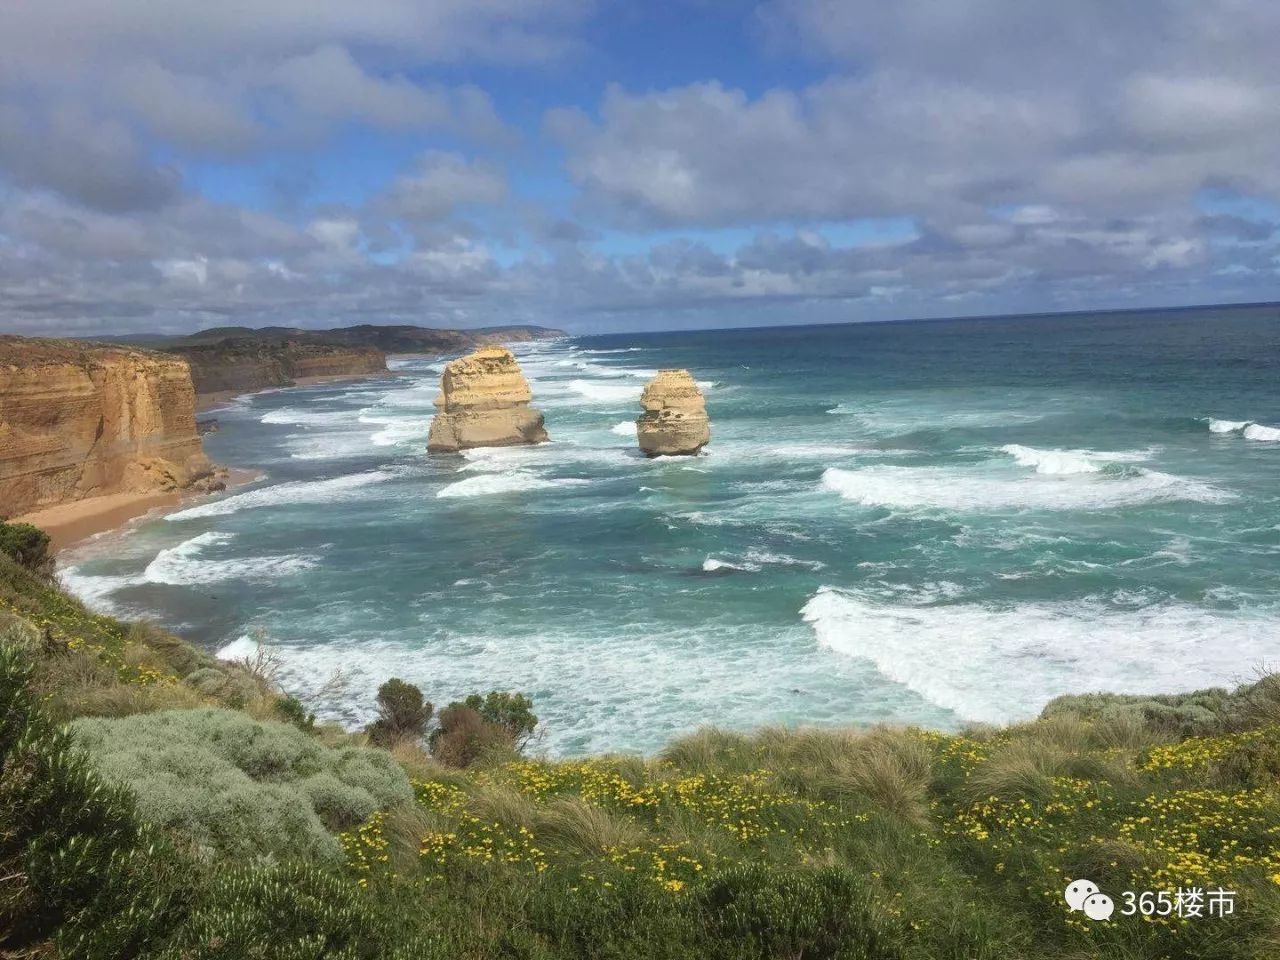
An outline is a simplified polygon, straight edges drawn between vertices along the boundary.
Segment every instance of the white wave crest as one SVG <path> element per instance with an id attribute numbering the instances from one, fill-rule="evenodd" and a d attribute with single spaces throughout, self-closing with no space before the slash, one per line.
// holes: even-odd
<path id="1" fill-rule="evenodd" d="M 801 615 L 811 626 L 820 645 L 840 653 L 872 662 L 882 674 L 969 720 L 996 723 L 1032 718 L 1054 695 L 1100 691 L 1135 693 L 1176 691 L 1239 682 L 1241 664 L 1259 663 L 1274 655 L 1273 639 L 1280 624 L 1270 615 L 1226 614 L 1173 602 L 1136 609 L 1116 607 L 1103 599 L 994 608 L 973 604 L 914 605 L 878 603 L 825 586 L 805 604 Z"/>
<path id="2" fill-rule="evenodd" d="M 143 572 L 143 582 L 171 585 L 189 585 L 238 579 L 243 580 L 275 579 L 292 575 L 316 567 L 317 558 L 295 555 L 282 555 L 215 560 L 202 558 L 205 548 L 224 545 L 235 539 L 232 534 L 207 532 L 173 547 L 161 550 Z"/>
<path id="3" fill-rule="evenodd" d="M 392 479 L 397 475 L 388 471 L 371 471 L 324 480 L 308 481 L 294 481 L 254 490 L 206 503 L 167 515 L 165 519 L 175 522 L 184 520 L 229 515 L 245 509 L 302 504 L 338 502 L 356 497 L 362 488 Z"/>
<path id="4" fill-rule="evenodd" d="M 354 414 L 350 411 L 310 411 L 297 408 L 287 407 L 267 412 L 258 421 L 264 424 L 279 425 L 326 426 L 350 424 Z"/>
<path id="5" fill-rule="evenodd" d="M 569 382 L 570 389 L 588 401 L 594 403 L 608 403 L 612 404 L 627 403 L 638 403 L 643 388 L 639 385 L 621 384 L 603 384 L 581 379 L 576 379 Z"/>
<path id="6" fill-rule="evenodd" d="M 1243 436 L 1249 440 L 1269 442 L 1273 442 L 1280 441 L 1280 428 L 1265 426 L 1254 423 L 1249 425 L 1244 429 Z"/>
<path id="7" fill-rule="evenodd" d="M 1121 476 L 1088 473 L 1051 477 L 1030 476 L 1010 479 L 978 468 L 942 468 L 877 465 L 855 470 L 828 468 L 822 475 L 821 486 L 854 503 L 895 509 L 927 509 L 962 512 L 1046 510 L 1100 510 L 1157 502 L 1182 501 L 1217 503 L 1235 499 L 1233 494 L 1204 482 L 1143 469 Z"/>
<path id="8" fill-rule="evenodd" d="M 701 568 L 704 572 L 713 573 L 732 571 L 745 572 L 758 572 L 761 568 L 758 564 L 747 562 L 736 563 L 708 557 L 703 563 Z"/>
<path id="9" fill-rule="evenodd" d="M 1012 456 L 1018 465 L 1026 467 L 1033 467 L 1037 473 L 1056 475 L 1099 472 L 1100 468 L 1085 455 L 1084 451 L 1070 450 L 1042 450 L 1015 444 L 1001 446 L 1001 451 Z"/>
<path id="10" fill-rule="evenodd" d="M 635 437 L 636 433 L 636 423 L 630 419 L 616 424 L 611 428 L 611 432 L 617 435 L 629 437 Z"/>
<path id="11" fill-rule="evenodd" d="M 109 599 L 111 595 L 119 590 L 143 583 L 142 579 L 136 576 L 124 575 L 95 575 L 82 573 L 79 567 L 73 566 L 58 571 L 57 577 L 64 589 L 76 597 L 90 609 L 102 613 L 115 613 L 117 608 Z"/>
<path id="12" fill-rule="evenodd" d="M 1214 433 L 1230 433 L 1242 430 L 1250 425 L 1253 421 L 1232 421 L 1216 419 L 1210 419 L 1208 422 L 1208 429 Z"/>
<path id="13" fill-rule="evenodd" d="M 524 470 L 511 470 L 503 473 L 488 473 L 459 480 L 439 490 L 436 495 L 439 498 L 464 498 L 512 493 L 566 486 L 586 485 L 590 481 L 577 479 L 548 479 Z"/>

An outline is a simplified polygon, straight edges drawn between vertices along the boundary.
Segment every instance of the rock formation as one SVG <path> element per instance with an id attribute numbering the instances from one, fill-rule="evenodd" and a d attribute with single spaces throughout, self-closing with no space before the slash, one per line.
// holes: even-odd
<path id="1" fill-rule="evenodd" d="M 690 455 L 698 453 L 710 440 L 710 427 L 703 396 L 690 373 L 684 369 L 662 370 L 648 383 L 641 397 L 641 404 L 645 412 L 635 421 L 640 449 L 648 456 L 675 455 Z"/>
<path id="2" fill-rule="evenodd" d="M 216 489 L 220 479 L 205 457 L 196 427 L 194 392 L 188 364 L 180 358 L 159 353 L 65 341 L 0 337 L 0 515 L 13 516 L 89 497 L 126 493 L 145 493 L 188 488 Z"/>
<path id="3" fill-rule="evenodd" d="M 467 448 L 539 443 L 548 439 L 542 414 L 528 406 L 533 395 L 511 351 L 499 346 L 488 346 L 448 363 L 442 376 L 441 391 L 435 402 L 438 411 L 432 420 L 427 449 L 432 452 L 452 452 Z"/>

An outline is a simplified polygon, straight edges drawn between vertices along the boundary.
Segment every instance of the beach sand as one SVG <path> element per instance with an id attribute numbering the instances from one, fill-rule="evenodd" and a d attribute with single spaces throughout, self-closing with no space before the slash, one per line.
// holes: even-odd
<path id="1" fill-rule="evenodd" d="M 205 494 L 191 494 L 178 491 L 143 493 L 126 493 L 89 498 L 48 508 L 12 518 L 10 523 L 28 523 L 43 529 L 51 537 L 51 550 L 56 553 L 92 536 L 118 528 L 130 521 L 155 511 L 163 512 L 178 506 L 185 500 L 195 499 Z M 228 471 L 227 490 L 259 479 L 262 475 L 256 471 L 233 468 Z"/>
<path id="2" fill-rule="evenodd" d="M 191 494 L 178 491 L 169 492 L 125 493 L 89 498 L 52 507 L 11 518 L 9 522 L 32 524 L 44 530 L 51 537 L 51 550 L 56 553 L 90 537 L 118 528 L 132 520 L 156 511 L 164 512 L 203 494 Z M 291 386 L 298 387 L 325 383 L 401 376 L 393 370 L 383 373 L 306 377 L 300 378 Z M 261 391 L 241 391 L 237 390 L 197 395 L 196 412 L 207 412 L 235 398 Z M 227 490 L 261 479 L 262 473 L 234 467 L 228 470 Z"/>

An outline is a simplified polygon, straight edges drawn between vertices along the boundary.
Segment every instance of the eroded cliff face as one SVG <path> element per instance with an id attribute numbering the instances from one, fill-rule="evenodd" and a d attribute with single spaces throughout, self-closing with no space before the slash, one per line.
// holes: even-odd
<path id="1" fill-rule="evenodd" d="M 466 448 L 537 443 L 548 439 L 542 414 L 529 406 L 532 396 L 529 386 L 512 353 L 503 347 L 490 345 L 449 363 L 442 377 L 441 392 L 435 402 L 438 411 L 432 420 L 427 449 L 433 452 L 451 452 Z"/>
<path id="2" fill-rule="evenodd" d="M 190 364 L 193 383 L 197 394 L 204 395 L 228 391 L 243 392 L 290 386 L 303 379 L 314 377 L 354 377 L 386 372 L 385 353 L 374 347 L 311 343 L 288 340 L 275 342 L 247 338 L 227 340 L 214 344 L 176 348 L 172 350 Z"/>
<path id="3" fill-rule="evenodd" d="M 155 353 L 61 341 L 0 337 L 0 515 L 13 516 L 93 496 L 190 488 L 213 489 L 220 483 L 203 452 L 195 421 L 195 397 L 188 364 L 181 358 Z"/>
<path id="4" fill-rule="evenodd" d="M 660 371 L 647 385 L 642 395 L 641 404 L 645 412 L 636 420 L 637 436 L 640 448 L 648 456 L 690 455 L 698 453 L 710 440 L 710 426 L 703 396 L 691 374 L 684 369 L 669 369 Z"/>

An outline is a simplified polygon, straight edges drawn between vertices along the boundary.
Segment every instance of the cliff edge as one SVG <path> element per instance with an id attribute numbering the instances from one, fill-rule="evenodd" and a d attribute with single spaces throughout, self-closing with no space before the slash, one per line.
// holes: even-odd
<path id="1" fill-rule="evenodd" d="M 386 373 L 385 353 L 375 347 L 312 342 L 291 339 L 279 340 L 246 337 L 228 339 L 213 343 L 166 348 L 189 363 L 195 392 L 202 396 L 226 392 L 240 393 L 294 385 L 299 381 L 320 377 L 354 377 Z"/>
<path id="2" fill-rule="evenodd" d="M 645 412 L 636 420 L 637 436 L 640 448 L 647 456 L 690 455 L 698 453 L 710 440 L 710 427 L 703 396 L 691 374 L 684 369 L 669 369 L 660 371 L 647 385 L 641 397 L 641 404 Z"/>
<path id="3" fill-rule="evenodd" d="M 147 493 L 190 488 L 215 490 L 221 482 L 203 452 L 196 425 L 194 388 L 187 362 L 171 355 L 75 342 L 0 336 L 0 515 L 13 516 L 91 497 L 128 493 Z"/>
<path id="4" fill-rule="evenodd" d="M 499 346 L 488 346 L 448 363 L 442 377 L 441 392 L 435 402 L 438 410 L 431 423 L 427 450 L 434 452 L 453 452 L 465 448 L 540 443 L 548 439 L 542 414 L 529 406 L 532 396 L 530 388 L 517 362 L 509 350 Z"/>

